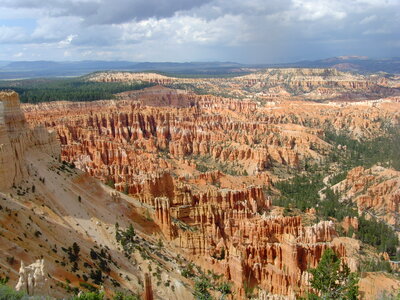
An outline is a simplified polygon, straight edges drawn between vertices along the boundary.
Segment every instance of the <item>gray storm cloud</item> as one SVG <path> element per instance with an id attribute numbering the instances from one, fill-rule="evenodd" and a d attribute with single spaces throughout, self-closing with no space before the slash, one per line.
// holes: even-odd
<path id="1" fill-rule="evenodd" d="M 109 1 L 105 0 L 101 1 L 79 0 L 25 0 L 5 0 L 0 6 L 14 8 L 22 8 L 41 9 L 46 11 L 53 16 L 78 16 L 84 18 L 89 24 L 118 24 L 134 20 L 141 20 L 153 17 L 158 18 L 165 18 L 173 16 L 176 12 L 188 10 L 202 5 L 210 1 L 205 0 L 117 0 Z"/>
<path id="2" fill-rule="evenodd" d="M 116 0 L 112 1 L 82 0 L 2 0 L 0 4 L 0 59 L 12 59 L 18 52 L 18 59 L 37 59 L 46 58 L 59 60 L 68 59 L 113 59 L 167 61 L 208 60 L 233 60 L 241 62 L 274 62 L 342 55 L 363 55 L 379 57 L 398 56 L 400 48 L 400 0 L 356 0 L 352 1 L 338 0 L 229 0 Z M 28 25 L 21 21 L 21 18 L 32 20 Z"/>

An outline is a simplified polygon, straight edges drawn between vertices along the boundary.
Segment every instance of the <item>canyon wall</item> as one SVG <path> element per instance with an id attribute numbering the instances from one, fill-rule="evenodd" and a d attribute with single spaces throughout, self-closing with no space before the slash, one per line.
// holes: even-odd
<path id="1" fill-rule="evenodd" d="M 24 157 L 26 150 L 30 148 L 35 148 L 46 152 L 51 155 L 58 156 L 60 149 L 56 134 L 53 130 L 50 134 L 45 127 L 41 126 L 31 129 L 29 129 L 23 112 L 20 107 L 19 97 L 17 93 L 11 91 L 0 92 L 0 190 L 8 189 L 17 184 L 23 179 L 23 177 L 28 175 L 28 171 Z"/>
<path id="2" fill-rule="evenodd" d="M 387 223 L 395 228 L 399 228 L 400 224 L 400 220 L 399 216 L 400 210 L 400 172 L 392 169 L 388 169 L 380 166 L 375 166 L 368 169 L 361 167 L 357 167 L 349 171 L 345 180 L 344 180 L 333 187 L 336 192 L 341 194 L 342 201 L 352 200 L 356 205 L 360 214 L 365 213 L 374 217 Z"/>
<path id="3" fill-rule="evenodd" d="M 342 100 L 377 99 L 393 96 L 400 95 L 398 88 L 399 83 L 397 78 L 390 79 L 376 75 L 359 75 L 327 68 L 281 68 L 277 69 L 267 69 L 246 75 L 229 78 L 180 78 L 152 73 L 108 72 L 100 72 L 87 77 L 87 81 L 104 82 L 146 82 L 180 88 L 193 89 L 202 93 L 206 91 L 210 94 L 223 94 L 243 98 L 256 98 L 271 101 L 281 101 L 285 99 L 321 100 L 328 99 Z"/>
<path id="4" fill-rule="evenodd" d="M 382 133 L 382 120 L 398 123 L 399 113 L 394 103 L 381 102 L 374 106 L 365 105 L 325 104 L 290 101 L 263 106 L 255 101 L 244 101 L 207 95 L 196 95 L 185 92 L 176 92 L 157 86 L 142 91 L 119 94 L 120 100 L 79 103 L 58 102 L 23 106 L 30 125 L 41 124 L 57 132 L 61 143 L 62 159 L 73 163 L 80 169 L 127 194 L 150 208 L 148 218 L 152 218 L 167 241 L 184 257 L 205 269 L 213 271 L 234 282 L 238 298 L 245 296 L 245 286 L 258 286 L 269 293 L 290 296 L 303 295 L 309 290 L 307 269 L 316 266 L 326 247 L 333 247 L 354 270 L 358 267 L 345 242 L 338 237 L 333 222 L 322 222 L 312 225 L 304 225 L 300 217 L 287 217 L 274 213 L 268 190 L 278 178 L 274 172 L 300 169 L 306 162 L 317 163 L 322 162 L 333 147 L 325 141 L 324 130 L 351 132 L 354 138 L 371 138 Z"/>
<path id="5" fill-rule="evenodd" d="M 10 278 L 8 283 L 18 290 L 34 296 L 48 296 L 60 299 L 69 298 L 75 294 L 92 289 L 103 291 L 108 298 L 112 298 L 116 291 L 131 291 L 139 294 L 145 289 L 146 299 L 188 299 L 192 295 L 190 286 L 177 271 L 176 249 L 159 249 L 155 254 L 156 237 L 161 238 L 171 224 L 167 215 L 161 216 L 157 223 L 145 216 L 150 207 L 114 190 L 79 170 L 72 164 L 60 161 L 60 142 L 55 132 L 49 133 L 45 127 L 27 123 L 20 108 L 18 96 L 15 92 L 0 92 L 0 224 L 0 278 Z M 141 250 L 132 251 L 128 256 L 121 248 L 121 244 L 116 240 L 117 222 L 121 231 L 131 226 L 135 227 L 134 244 Z M 152 267 L 157 270 L 157 285 L 151 285 L 151 279 L 143 285 L 143 269 Z M 162 285 L 158 281 L 169 282 L 170 286 Z M 164 210 L 170 208 L 161 203 L 160 208 Z M 166 222 L 164 228 L 158 228 L 162 223 Z"/>

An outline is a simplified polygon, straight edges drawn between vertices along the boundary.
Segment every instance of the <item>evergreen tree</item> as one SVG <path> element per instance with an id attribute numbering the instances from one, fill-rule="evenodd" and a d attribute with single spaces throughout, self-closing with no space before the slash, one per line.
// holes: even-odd
<path id="1" fill-rule="evenodd" d="M 308 299 L 337 299 L 356 300 L 358 296 L 358 283 L 359 279 L 356 273 L 350 272 L 349 268 L 346 264 L 342 263 L 340 259 L 332 249 L 328 248 L 324 253 L 316 269 L 310 269 L 309 272 L 314 276 L 310 282 L 313 289 L 317 291 L 317 294 L 310 294 Z"/>

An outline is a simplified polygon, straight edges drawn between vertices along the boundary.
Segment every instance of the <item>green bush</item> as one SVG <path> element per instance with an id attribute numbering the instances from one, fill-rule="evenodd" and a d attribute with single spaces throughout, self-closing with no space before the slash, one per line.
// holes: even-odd
<path id="1" fill-rule="evenodd" d="M 193 263 L 189 263 L 187 266 L 182 269 L 181 274 L 182 276 L 186 278 L 190 278 L 195 276 L 194 268 L 194 264 Z"/>
<path id="2" fill-rule="evenodd" d="M 337 219 L 338 221 L 342 221 L 344 217 L 348 216 L 353 217 L 358 216 L 358 212 L 355 208 L 353 203 L 345 203 L 339 201 L 339 195 L 333 192 L 333 190 L 327 187 L 324 192 L 325 196 L 324 200 L 320 202 L 317 208 L 317 213 L 321 218 L 326 219 L 330 217 Z"/>
<path id="3" fill-rule="evenodd" d="M 196 300 L 211 300 L 212 298 L 211 294 L 210 294 L 209 290 L 212 286 L 207 277 L 203 276 L 201 277 L 195 281 L 194 292 L 194 296 Z"/>
<path id="4" fill-rule="evenodd" d="M 25 293 L 16 291 L 10 287 L 4 284 L 0 284 L 0 300 L 16 300 L 23 299 L 25 295 Z"/>
<path id="5" fill-rule="evenodd" d="M 84 288 L 93 293 L 98 293 L 98 291 L 96 287 L 88 283 L 84 282 L 80 282 L 79 285 Z"/>
<path id="6" fill-rule="evenodd" d="M 196 170 L 203 173 L 208 171 L 210 170 L 206 165 L 200 164 L 196 164 Z"/>
<path id="7" fill-rule="evenodd" d="M 221 283 L 218 287 L 217 290 L 223 294 L 223 295 L 227 295 L 232 293 L 231 284 L 227 282 L 225 282 Z"/>
<path id="8" fill-rule="evenodd" d="M 139 300 L 141 299 L 140 295 L 136 294 L 131 295 L 133 294 L 128 295 L 120 291 L 119 291 L 114 295 L 113 300 Z"/>
<path id="9" fill-rule="evenodd" d="M 380 271 L 391 273 L 392 269 L 389 261 L 382 260 L 380 259 L 368 259 L 370 260 L 365 260 L 361 261 L 361 262 L 358 269 L 359 272 L 382 272 Z"/>

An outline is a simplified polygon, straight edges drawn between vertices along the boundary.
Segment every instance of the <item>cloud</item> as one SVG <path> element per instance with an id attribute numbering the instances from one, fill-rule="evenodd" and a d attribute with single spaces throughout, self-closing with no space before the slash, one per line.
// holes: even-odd
<path id="1" fill-rule="evenodd" d="M 375 15 L 371 15 L 369 16 L 368 16 L 364 18 L 360 21 L 360 24 L 364 24 L 362 25 L 370 23 L 376 20 L 377 18 L 377 16 Z"/>
<path id="2" fill-rule="evenodd" d="M 67 38 L 59 42 L 58 43 L 59 47 L 64 47 L 70 45 L 73 40 L 78 36 L 76 35 L 72 35 L 72 34 L 68 36 L 67 37 Z"/>
<path id="3" fill-rule="evenodd" d="M 338 20 L 345 18 L 347 14 L 343 7 L 336 2 L 327 0 L 316 1 L 316 0 L 312 1 L 308 0 L 293 0 L 295 10 L 299 15 L 299 20 L 315 21 L 324 18 L 332 18 Z"/>
<path id="4" fill-rule="evenodd" d="M 126 23 L 118 26 L 119 31 L 122 33 L 121 40 L 126 43 L 132 42 L 137 43 L 149 40 L 161 40 L 168 43 L 187 44 L 206 44 L 210 45 L 222 43 L 226 44 L 233 43 L 237 40 L 240 40 L 240 33 L 242 21 L 240 16 L 225 15 L 219 18 L 211 20 L 206 20 L 201 18 L 189 16 L 179 16 L 169 19 L 164 19 L 158 20 L 154 18 L 138 22 Z"/>
<path id="5" fill-rule="evenodd" d="M 142 20 L 150 18 L 165 18 L 173 16 L 176 12 L 189 10 L 195 7 L 198 7 L 212 0 L 115 0 L 111 1 L 105 0 L 17 0 L 4 0 L 0 5 L 4 7 L 13 8 L 38 9 L 47 11 L 50 16 L 72 16 L 84 18 L 87 24 L 118 24 L 135 20 Z"/>
<path id="6" fill-rule="evenodd" d="M 0 42 L 5 44 L 16 43 L 20 43 L 24 41 L 27 37 L 27 36 L 23 28 L 19 27 L 0 26 Z"/>
<path id="7" fill-rule="evenodd" d="M 23 52 L 19 52 L 15 54 L 14 53 L 13 57 L 18 58 L 22 57 L 23 56 Z"/>
<path id="8" fill-rule="evenodd" d="M 20 59 L 32 59 L 40 57 L 48 59 L 115 59 L 164 61 L 205 60 L 233 60 L 241 62 L 272 62 L 319 58 L 327 56 L 350 55 L 391 56 L 399 50 L 400 4 L 399 0 L 247 0 L 112 0 L 1 0 L 0 5 L 0 21 L 0 38 L 0 59 L 10 59 L 16 53 L 23 52 Z M 21 45 L 30 50 L 20 52 Z M 33 19 L 29 22 L 21 21 Z"/>

